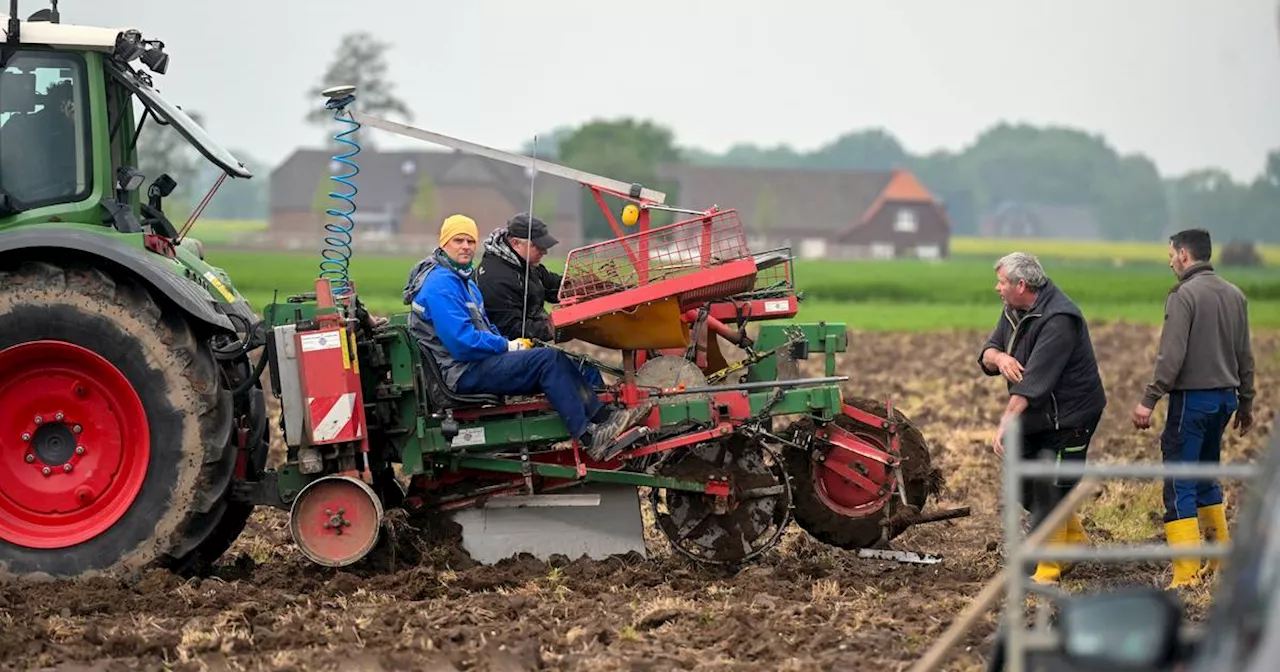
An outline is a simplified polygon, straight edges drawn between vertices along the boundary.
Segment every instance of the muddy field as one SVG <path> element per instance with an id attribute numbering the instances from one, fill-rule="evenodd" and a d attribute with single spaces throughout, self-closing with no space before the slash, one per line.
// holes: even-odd
<path id="1" fill-rule="evenodd" d="M 381 553 L 362 566 L 338 572 L 309 565 L 291 548 L 282 513 L 260 512 L 213 577 L 186 581 L 153 572 L 135 585 L 104 581 L 0 588 L 0 669 L 419 669 L 424 670 L 901 669 L 922 654 L 1001 566 L 998 463 L 989 446 L 1004 400 L 1001 381 L 979 375 L 973 357 L 985 333 L 857 336 L 842 359 L 848 394 L 887 395 L 921 427 L 949 481 L 938 506 L 970 505 L 975 513 L 966 519 L 918 527 L 893 542 L 896 548 L 941 553 L 945 562 L 931 567 L 865 560 L 821 546 L 797 530 L 776 551 L 735 575 L 688 566 L 653 539 L 649 558 L 544 563 L 527 557 L 490 567 L 478 566 L 449 546 L 396 542 L 397 556 Z M 1091 454 L 1096 460 L 1159 459 L 1158 430 L 1135 433 L 1127 418 L 1147 376 L 1158 332 L 1148 327 L 1095 326 L 1094 337 L 1111 402 Z M 1158 482 L 1113 483 L 1082 512 L 1094 541 L 1162 541 Z M 1233 460 L 1261 452 L 1270 429 L 1280 368 L 1280 334 L 1259 334 L 1255 341 L 1258 363 L 1258 429 L 1246 438 L 1230 437 L 1223 451 Z M 1159 562 L 1126 565 L 1081 565 L 1063 585 L 1074 590 L 1129 583 L 1166 583 L 1169 569 Z M 981 670 L 996 619 L 993 611 L 953 654 L 946 670 Z M 1189 597 L 1201 612 L 1209 594 L 1203 590 Z"/>

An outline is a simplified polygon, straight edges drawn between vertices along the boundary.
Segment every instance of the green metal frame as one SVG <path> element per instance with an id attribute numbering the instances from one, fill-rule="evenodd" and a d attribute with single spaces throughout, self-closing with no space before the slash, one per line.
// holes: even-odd
<path id="1" fill-rule="evenodd" d="M 779 346 L 786 341 L 786 329 L 800 328 L 809 344 L 809 358 L 819 353 L 823 356 L 824 376 L 836 376 L 836 354 L 846 351 L 848 344 L 847 324 L 840 322 L 829 322 L 821 321 L 814 323 L 777 323 L 760 325 L 754 348 L 762 352 Z M 746 382 L 758 382 L 778 379 L 777 358 L 769 357 L 748 368 Z"/>
<path id="2" fill-rule="evenodd" d="M 391 315 L 388 327 L 371 339 L 360 339 L 357 345 L 367 412 L 374 413 L 393 445 L 389 454 L 397 455 L 403 475 L 432 477 L 464 469 L 519 475 L 528 467 L 530 474 L 555 479 L 703 491 L 707 484 L 670 479 L 642 473 L 587 468 L 580 478 L 577 466 L 523 461 L 519 458 L 485 454 L 524 445 L 547 445 L 571 439 L 563 420 L 551 410 L 518 413 L 459 423 L 460 435 L 483 436 L 475 445 L 454 446 L 445 438 L 442 421 L 427 405 L 422 356 L 408 327 L 408 313 Z M 830 383 L 785 389 L 725 390 L 746 400 L 745 409 L 751 416 L 803 415 L 823 421 L 833 420 L 841 411 L 842 395 L 839 385 Z M 809 342 L 810 355 L 822 353 L 827 375 L 835 375 L 835 354 L 847 348 L 845 324 L 820 322 L 800 325 L 762 324 L 756 346 L 760 351 L 785 342 L 785 329 L 800 326 Z M 717 417 L 727 415 L 729 408 L 715 409 L 713 395 L 673 395 L 656 399 L 661 428 L 712 428 Z M 318 310 L 310 295 L 300 295 L 293 300 L 269 305 L 262 312 L 267 328 L 316 319 Z M 290 502 L 307 482 L 322 475 L 301 475 L 291 457 L 278 473 L 278 489 L 284 502 Z M 749 382 L 777 379 L 774 358 L 770 357 L 749 368 Z"/>
<path id="3" fill-rule="evenodd" d="M 124 152 L 131 145 L 136 128 L 132 102 L 121 110 L 117 138 L 112 140 L 108 111 L 108 89 L 116 87 L 123 93 L 124 89 L 107 74 L 104 54 L 92 50 L 53 49 L 36 45 L 22 45 L 19 50 L 72 55 L 83 63 L 88 102 L 89 139 L 86 148 L 91 164 L 90 175 L 91 187 L 84 197 L 75 201 L 48 205 L 0 218 L 0 235 L 36 227 L 46 230 L 53 228 L 86 231 L 102 235 L 120 244 L 142 250 L 147 250 L 144 233 L 121 233 L 103 221 L 102 201 L 116 196 L 112 146 L 119 145 Z M 205 261 L 189 246 L 178 245 L 175 249 L 176 259 L 153 253 L 153 261 L 180 277 L 198 286 L 217 303 L 230 304 L 243 299 L 224 270 Z M 128 193 L 128 203 L 135 216 L 142 214 L 140 190 Z M 119 157 L 123 162 L 136 161 L 137 147 L 131 155 Z M 20 252 L 9 259 L 18 260 L 26 258 Z M 211 274 L 222 288 L 218 288 L 209 278 Z M 157 126 L 148 132 L 161 132 Z"/>

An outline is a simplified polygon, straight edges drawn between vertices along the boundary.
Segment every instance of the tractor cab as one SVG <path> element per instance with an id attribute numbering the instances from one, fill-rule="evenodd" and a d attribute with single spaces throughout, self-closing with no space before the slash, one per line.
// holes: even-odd
<path id="1" fill-rule="evenodd" d="M 167 73 L 170 58 L 160 40 L 147 38 L 137 29 L 62 24 L 54 2 L 52 11 L 43 9 L 21 21 L 15 0 L 10 0 L 10 14 L 0 14 L 0 186 L 0 226 L 55 221 L 111 226 L 119 233 L 142 233 L 163 238 L 169 247 L 180 244 L 182 234 L 163 212 L 162 202 L 178 185 L 168 174 L 144 175 L 140 170 L 138 141 L 149 118 L 173 129 L 226 175 L 248 179 L 253 174 L 179 107 L 163 98 L 154 86 L 153 76 Z M 134 100 L 141 104 L 141 114 L 135 118 Z M 139 189 L 149 180 L 145 200 Z"/>

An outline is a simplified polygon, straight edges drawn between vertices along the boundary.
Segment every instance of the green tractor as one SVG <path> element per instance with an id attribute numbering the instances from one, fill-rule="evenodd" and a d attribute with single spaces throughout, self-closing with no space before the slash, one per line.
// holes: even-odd
<path id="1" fill-rule="evenodd" d="M 735 210 L 688 210 L 666 206 L 659 192 L 379 119 L 350 109 L 356 93 L 347 86 L 325 92 L 336 120 L 350 127 L 335 139 L 354 148 L 334 159 L 352 170 L 332 180 L 351 189 L 336 199 L 315 286 L 253 312 L 221 269 L 207 263 L 199 244 L 166 218 L 162 201 L 175 187 L 168 175 L 155 176 L 143 201 L 135 147 L 148 119 L 170 125 L 224 172 L 222 177 L 249 178 L 250 172 L 151 86 L 169 64 L 162 44 L 132 31 L 63 25 L 55 8 L 19 22 L 11 0 L 0 82 L 0 437 L 0 575 L 68 577 L 162 566 L 184 575 L 204 571 L 234 542 L 257 505 L 289 511 L 292 538 L 303 556 L 323 566 L 350 566 L 374 550 L 391 507 L 458 519 L 474 530 L 468 550 L 491 559 L 519 552 L 601 555 L 642 549 L 638 488 L 647 489 L 658 527 L 677 551 L 699 562 L 739 566 L 775 546 L 792 521 L 826 543 L 874 555 L 910 525 L 967 515 L 968 509 L 923 513 L 941 481 L 922 436 L 889 403 L 844 399 L 835 359 L 848 343 L 843 323 L 783 323 L 798 314 L 799 300 L 786 250 L 751 253 Z M 558 341 L 575 340 L 618 352 L 621 366 L 589 361 L 616 380 L 595 392 L 605 403 L 651 409 L 621 440 L 622 451 L 604 462 L 590 459 L 541 396 L 458 395 L 446 386 L 433 356 L 410 333 L 410 311 L 380 323 L 367 315 L 348 273 L 359 147 L 353 135 L 366 125 L 577 181 L 592 191 L 619 237 L 570 251 L 554 321 Z M 278 433 L 289 450 L 282 466 L 266 469 L 271 434 Z M 279 422 L 268 427 L 263 374 L 281 407 Z M 649 228 L 650 211 L 688 214 L 672 225 Z M 798 361 L 821 356 L 823 376 L 802 378 Z M 628 202 L 617 220 L 604 195 Z M 408 291 L 420 269 L 406 269 Z M 134 96 L 146 111 L 134 119 Z"/>
<path id="2" fill-rule="evenodd" d="M 16 1 L 11 1 L 0 58 L 0 408 L 0 573 L 64 576 L 158 564 L 182 572 L 195 571 L 221 556 L 242 530 L 254 506 L 233 496 L 235 482 L 262 478 L 269 438 L 264 390 L 256 381 L 247 341 L 259 320 L 222 271 L 205 262 L 199 242 L 186 238 L 165 215 L 162 201 L 177 185 L 168 175 L 153 176 L 144 199 L 135 143 L 149 122 L 170 125 L 232 178 L 249 178 L 252 173 L 153 88 L 151 76 L 165 73 L 169 58 L 160 42 L 144 39 L 138 32 L 60 24 L 56 8 L 19 21 Z M 135 98 L 145 110 L 135 118 Z"/>

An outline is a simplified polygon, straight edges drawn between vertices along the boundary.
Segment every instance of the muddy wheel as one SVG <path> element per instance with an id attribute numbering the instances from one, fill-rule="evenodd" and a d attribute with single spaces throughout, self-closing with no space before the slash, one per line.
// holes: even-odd
<path id="1" fill-rule="evenodd" d="M 809 452 L 788 447 L 784 456 L 794 495 L 796 521 L 804 530 L 823 543 L 846 549 L 874 547 L 882 541 L 882 521 L 903 511 L 904 507 L 898 495 L 880 497 L 850 485 L 812 459 Z M 927 444 L 923 436 L 900 411 L 895 409 L 893 418 L 899 422 L 899 449 L 901 453 L 903 477 L 908 503 L 918 511 L 923 511 L 929 497 L 940 491 L 943 481 L 939 471 L 932 466 Z M 889 434 L 884 429 L 868 426 L 844 415 L 837 417 L 836 424 L 875 445 L 889 446 Z M 872 399 L 856 398 L 844 400 L 847 404 L 882 417 L 887 413 L 884 402 Z M 814 431 L 813 421 L 803 420 L 789 427 L 781 436 L 794 438 Z M 872 463 L 870 475 L 874 481 L 888 483 L 893 471 L 877 473 Z"/>
<path id="2" fill-rule="evenodd" d="M 0 421 L 0 533 L 0 575 L 69 577 L 92 574 L 128 574 L 157 563 L 185 571 L 225 550 L 244 523 L 228 496 L 238 457 L 239 433 L 235 431 L 235 403 L 208 345 L 198 342 L 179 312 L 164 310 L 141 286 L 89 267 L 27 262 L 14 271 L 0 272 Z"/>
<path id="3" fill-rule="evenodd" d="M 242 443 L 246 455 L 243 466 L 245 479 L 259 480 L 265 471 L 270 445 L 265 395 L 260 381 L 256 381 L 247 391 L 235 397 L 234 426 L 224 451 L 221 471 L 217 474 L 218 486 L 202 491 L 205 498 L 213 502 L 207 511 L 202 511 L 195 516 L 181 543 L 159 558 L 156 563 L 184 576 L 203 575 L 211 572 L 214 564 L 240 536 L 255 508 L 251 503 L 231 499 L 230 481 L 236 470 Z M 252 369 L 246 357 L 226 366 L 236 370 L 244 377 L 251 375 Z"/>

